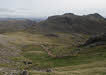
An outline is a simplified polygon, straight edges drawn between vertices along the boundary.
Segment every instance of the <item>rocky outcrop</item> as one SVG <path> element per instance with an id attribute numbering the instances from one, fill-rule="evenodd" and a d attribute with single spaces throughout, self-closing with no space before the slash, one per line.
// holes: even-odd
<path id="1" fill-rule="evenodd" d="M 106 43 L 106 33 L 103 33 L 98 35 L 92 36 L 81 46 L 87 46 L 91 45 L 92 46 L 105 45 Z"/>

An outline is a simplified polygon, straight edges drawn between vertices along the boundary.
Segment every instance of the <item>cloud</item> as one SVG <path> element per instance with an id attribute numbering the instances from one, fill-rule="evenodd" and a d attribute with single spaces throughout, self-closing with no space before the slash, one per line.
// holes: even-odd
<path id="1" fill-rule="evenodd" d="M 9 12 L 12 13 L 10 12 L 15 12 L 15 11 L 8 8 L 0 8 L 0 12 Z"/>
<path id="2" fill-rule="evenodd" d="M 33 17 L 33 16 L 37 17 L 41 17 L 54 15 L 58 15 L 66 13 L 70 13 L 83 14 L 95 13 L 96 12 L 102 14 L 104 16 L 106 16 L 106 0 L 0 0 L 0 14 L 7 14 L 5 13 L 12 15 L 18 15 L 29 16 Z"/>

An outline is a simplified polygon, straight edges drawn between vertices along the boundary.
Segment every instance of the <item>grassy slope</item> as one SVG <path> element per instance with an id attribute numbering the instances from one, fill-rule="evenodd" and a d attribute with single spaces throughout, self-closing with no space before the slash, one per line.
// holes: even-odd
<path id="1" fill-rule="evenodd" d="M 94 75 L 104 75 L 106 74 L 105 70 L 106 70 L 106 46 L 98 46 L 100 47 L 89 48 L 85 48 L 83 49 L 87 51 L 84 52 L 84 51 L 79 54 L 79 55 L 72 57 L 68 57 L 60 59 L 55 59 L 48 57 L 45 53 L 45 55 L 39 53 L 35 54 L 37 53 L 31 53 L 24 55 L 28 58 L 30 59 L 35 63 L 33 64 L 37 63 L 36 64 L 35 68 L 38 65 L 43 66 L 45 68 L 52 67 L 54 71 L 51 73 L 49 74 L 52 75 L 71 75 L 69 74 L 76 75 L 91 75 L 89 74 Z M 37 75 L 41 75 L 45 74 L 46 75 L 47 73 L 32 71 L 33 74 L 32 75 L 36 74 Z"/>
<path id="2" fill-rule="evenodd" d="M 91 75 L 104 75 L 106 74 L 105 69 L 106 71 L 105 61 L 106 63 L 106 46 L 101 46 L 90 48 L 81 48 L 82 51 L 76 56 L 65 57 L 60 59 L 56 59 L 49 57 L 45 51 L 38 45 L 36 44 L 48 44 L 47 47 L 50 47 L 52 50 L 54 54 L 59 54 L 61 52 L 63 54 L 65 53 L 66 55 L 70 51 L 75 48 L 75 45 L 80 43 L 83 42 L 83 39 L 87 40 L 86 39 L 87 35 L 80 36 L 82 35 L 73 35 L 69 34 L 57 33 L 60 37 L 57 38 L 53 37 L 48 37 L 41 34 L 31 34 L 24 32 L 16 32 L 14 33 L 9 33 L 3 34 L 10 38 L 14 38 L 14 40 L 10 42 L 12 43 L 10 44 L 15 44 L 16 46 L 21 48 L 22 50 L 22 55 L 21 57 L 13 58 L 12 59 L 19 62 L 24 60 L 27 61 L 32 61 L 33 64 L 31 65 L 27 65 L 27 66 L 22 63 L 20 64 L 16 64 L 21 68 L 27 68 L 30 72 L 33 75 Z M 49 73 L 44 72 L 43 70 L 47 69 L 48 68 L 52 68 L 53 70 L 53 72 Z M 40 69 L 41 71 L 37 71 L 34 69 Z"/>

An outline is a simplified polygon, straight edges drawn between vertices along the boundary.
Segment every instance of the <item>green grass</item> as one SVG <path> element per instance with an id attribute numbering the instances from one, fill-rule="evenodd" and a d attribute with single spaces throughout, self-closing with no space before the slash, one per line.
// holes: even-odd
<path id="1" fill-rule="evenodd" d="M 97 46 L 99 47 L 87 48 L 83 48 L 82 52 L 79 52 L 81 53 L 77 56 L 66 57 L 59 59 L 58 58 L 56 59 L 49 57 L 48 57 L 46 53 L 41 54 L 31 53 L 25 53 L 24 55 L 25 57 L 30 59 L 34 63 L 33 67 L 35 66 L 40 68 L 41 69 L 52 68 L 56 68 L 56 70 L 55 71 L 51 73 L 39 72 L 32 72 L 31 71 L 32 75 L 55 75 L 53 74 L 58 75 L 71 75 L 69 74 L 74 75 L 90 75 L 88 74 L 93 75 L 104 75 L 106 74 L 105 70 L 106 70 L 106 46 Z M 78 74 L 77 72 L 78 70 Z"/>
<path id="2" fill-rule="evenodd" d="M 68 54 L 70 55 L 70 51 L 78 49 L 80 49 L 75 46 L 77 45 L 84 42 L 88 37 L 87 35 L 82 35 L 74 36 L 70 34 L 58 33 L 56 33 L 60 36 L 58 38 L 52 37 L 48 37 L 43 34 L 31 34 L 22 32 L 18 32 L 16 33 L 12 33 L 4 34 L 8 36 L 7 39 L 10 38 L 15 38 L 12 42 L 12 44 L 16 45 L 21 48 L 22 52 L 20 57 L 14 57 L 10 59 L 14 61 L 14 62 L 18 62 L 13 66 L 18 66 L 19 69 L 28 69 L 28 70 L 31 74 L 32 75 L 104 75 L 106 74 L 105 70 L 106 70 L 105 66 L 106 58 L 106 45 L 102 46 L 100 46 L 89 48 L 87 47 L 81 48 L 80 47 L 81 51 L 78 55 L 74 56 L 69 56 L 61 58 L 53 58 L 49 56 L 48 55 L 39 45 L 36 44 L 46 44 L 50 49 L 53 53 L 53 54 L 57 55 L 61 55 Z M 36 67 L 38 69 L 44 70 L 50 68 L 52 68 L 54 71 L 50 73 L 44 72 L 36 71 Z M 21 61 L 30 61 L 33 63 L 30 65 L 26 65 Z M 5 66 L 5 63 L 4 65 L 2 64 L 1 66 Z M 21 35 L 23 36 L 20 36 Z"/>
<path id="3" fill-rule="evenodd" d="M 38 45 L 30 44 L 32 45 L 27 45 L 23 46 L 22 50 L 25 51 L 42 51 L 42 48 Z"/>
<path id="4" fill-rule="evenodd" d="M 26 58 L 30 59 L 34 64 L 34 65 L 38 65 L 42 67 L 43 65 L 43 67 L 47 65 L 48 68 L 49 66 L 52 67 L 53 68 L 58 67 L 71 66 L 75 65 L 86 64 L 92 62 L 106 60 L 106 50 L 105 46 L 101 46 L 103 47 L 91 48 L 82 48 L 84 49 L 81 53 L 76 56 L 71 56 L 58 59 L 59 58 L 55 58 L 49 57 L 43 50 L 42 53 L 38 53 L 34 52 L 36 53 L 32 53 L 24 52 L 23 54 Z M 49 65 L 48 64 L 49 62 Z"/>

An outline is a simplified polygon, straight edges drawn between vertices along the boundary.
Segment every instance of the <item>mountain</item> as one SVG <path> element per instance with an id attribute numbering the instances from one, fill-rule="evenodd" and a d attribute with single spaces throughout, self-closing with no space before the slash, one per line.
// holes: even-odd
<path id="1" fill-rule="evenodd" d="M 106 32 L 105 34 L 106 28 L 106 19 L 97 13 L 93 14 L 86 15 L 80 16 L 70 13 L 66 13 L 68 14 L 59 15 L 48 17 L 48 19 L 44 21 L 39 22 L 35 22 L 35 19 L 31 20 L 27 19 L 10 19 L 4 20 L 6 19 L 0 21 L 0 34 L 1 32 L 0 36 L 0 75 L 29 75 L 27 74 L 34 75 L 71 75 L 69 74 L 76 75 L 105 75 L 106 73 L 106 67 L 103 65 L 106 65 Z M 102 33 L 97 35 L 96 34 L 96 33 Z M 92 36 L 88 34 L 93 34 L 93 36 Z M 44 33 L 46 34 L 41 34 Z M 87 34 L 82 34 L 85 33 Z"/>
<path id="2" fill-rule="evenodd" d="M 79 33 L 94 34 L 99 33 L 106 32 L 106 19 L 97 13 L 86 15 L 81 16 L 70 13 L 65 13 L 67 14 L 52 16 L 47 18 L 49 19 L 46 20 L 41 22 L 36 25 L 36 29 L 37 31 L 46 32 L 70 32 L 68 33 L 72 32 L 70 33 L 75 32 Z"/>
<path id="3" fill-rule="evenodd" d="M 25 20 L 27 18 L 10 18 L 6 17 L 8 18 L 0 18 L 0 21 L 4 21 L 13 20 Z"/>
<path id="4" fill-rule="evenodd" d="M 46 31 L 46 33 L 61 32 L 76 33 L 82 33 L 91 34 L 95 34 L 99 33 L 106 32 L 106 19 L 99 14 L 97 13 L 86 15 L 81 16 L 73 14 L 74 13 L 65 13 L 67 14 L 52 16 L 48 17 L 45 21 L 44 18 L 42 22 L 42 19 L 35 20 L 37 19 L 33 18 L 28 19 L 18 18 L 15 19 L 13 18 L 2 19 L 1 17 L 0 22 L 0 30 L 1 34 L 2 32 L 11 31 L 23 30 L 27 30 L 31 32 L 41 32 L 45 33 Z"/>
<path id="5" fill-rule="evenodd" d="M 10 17 L 12 18 L 6 17 L 2 17 L 1 19 L 0 17 L 0 21 L 4 21 L 13 20 L 28 20 L 26 19 L 33 21 L 39 22 L 45 20 L 46 18 L 45 17 L 41 18 L 26 18 L 18 17 L 20 18 Z"/>

